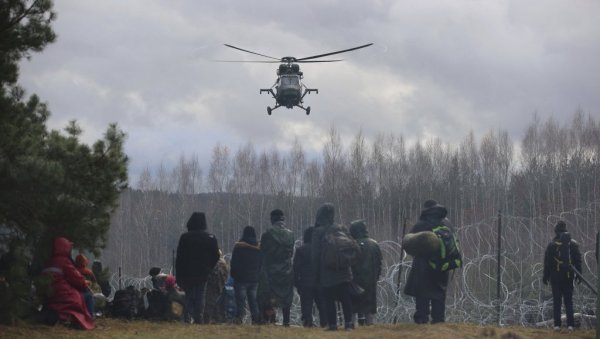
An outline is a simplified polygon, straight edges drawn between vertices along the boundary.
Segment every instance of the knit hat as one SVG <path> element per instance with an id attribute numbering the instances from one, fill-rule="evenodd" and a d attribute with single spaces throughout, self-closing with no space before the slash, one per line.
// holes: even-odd
<path id="1" fill-rule="evenodd" d="M 426 200 L 423 205 L 423 208 L 426 209 L 433 207 L 439 204 L 438 203 L 438 202 L 432 199 L 428 200 Z"/>
<path id="2" fill-rule="evenodd" d="M 165 288 L 171 288 L 175 286 L 176 282 L 176 277 L 172 275 L 168 275 L 165 279 Z"/>
<path id="3" fill-rule="evenodd" d="M 205 230 L 207 229 L 207 225 L 206 218 L 205 214 L 201 212 L 194 212 L 189 219 L 187 223 L 187 228 L 189 231 L 194 230 Z"/>
<path id="4" fill-rule="evenodd" d="M 556 234 L 561 233 L 567 232 L 566 223 L 563 221 L 561 220 L 555 225 L 554 230 Z"/>
<path id="5" fill-rule="evenodd" d="M 365 220 L 361 219 L 357 220 L 355 220 L 351 222 L 350 229 L 350 233 L 353 238 L 356 239 L 369 236 L 368 235 L 367 226 Z"/>
<path id="6" fill-rule="evenodd" d="M 270 214 L 270 218 L 272 223 L 279 221 L 284 221 L 285 219 L 283 211 L 280 209 L 274 209 Z"/>

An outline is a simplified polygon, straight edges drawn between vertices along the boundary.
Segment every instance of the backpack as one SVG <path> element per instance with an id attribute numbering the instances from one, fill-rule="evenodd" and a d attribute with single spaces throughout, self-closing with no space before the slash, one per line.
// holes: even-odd
<path id="1" fill-rule="evenodd" d="M 139 292 L 133 286 L 129 286 L 125 289 L 116 291 L 111 305 L 111 312 L 112 316 L 117 317 L 121 317 L 131 319 L 137 316 L 140 309 L 139 304 L 141 300 Z"/>
<path id="2" fill-rule="evenodd" d="M 454 232 L 448 226 L 441 225 L 432 229 L 432 232 L 439 238 L 440 244 L 440 250 L 429 258 L 429 264 L 435 271 L 444 272 L 462 267 L 462 258 L 459 241 Z"/>
<path id="3" fill-rule="evenodd" d="M 350 237 L 341 227 L 334 227 L 326 232 L 323 238 L 321 249 L 321 262 L 329 269 L 338 271 L 349 268 L 354 262 L 359 252 L 359 247 L 355 240 Z"/>
<path id="4" fill-rule="evenodd" d="M 147 298 L 148 306 L 144 313 L 145 318 L 150 319 L 162 319 L 166 320 L 169 316 L 170 306 L 170 301 L 166 291 L 156 289 L 152 289 L 145 294 L 146 300 Z"/>
<path id="5" fill-rule="evenodd" d="M 561 274 L 566 274 L 567 277 L 571 277 L 571 256 L 570 249 L 571 237 L 568 232 L 562 232 L 559 236 L 554 242 L 555 248 L 555 254 L 554 259 L 556 263 L 556 270 Z"/>

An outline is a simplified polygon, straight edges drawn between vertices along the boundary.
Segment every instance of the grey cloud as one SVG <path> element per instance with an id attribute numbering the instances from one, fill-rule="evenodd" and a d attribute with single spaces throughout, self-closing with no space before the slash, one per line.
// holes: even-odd
<path id="1" fill-rule="evenodd" d="M 484 2 L 462 1 L 305 1 L 301 2 L 224 0 L 220 1 L 116 1 L 86 2 L 64 0 L 56 3 L 58 41 L 22 65 L 22 85 L 48 102 L 53 114 L 49 125 L 58 126 L 71 119 L 83 120 L 94 137 L 115 120 L 131 136 L 126 147 L 132 159 L 131 172 L 175 154 L 198 154 L 201 162 L 208 163 L 212 146 L 218 141 L 233 149 L 251 140 L 258 150 L 305 137 L 313 141 L 318 133 L 326 134 L 332 122 L 347 140 L 361 129 L 367 138 L 392 131 L 414 140 L 433 134 L 456 145 L 471 129 L 484 132 L 492 128 L 506 129 L 517 140 L 534 110 L 542 117 L 553 115 L 560 121 L 579 107 L 595 115 L 600 114 L 600 73 L 597 62 L 600 57 L 600 29 L 595 18 L 600 2 L 530 1 Z M 213 63 L 211 59 L 252 60 L 256 57 L 224 47 L 225 42 L 277 57 L 292 55 L 301 57 L 350 47 L 369 42 L 376 43 L 370 48 L 342 55 L 346 62 L 328 65 L 303 65 L 306 84 L 321 91 L 304 99 L 313 111 L 308 118 L 301 110 L 280 108 L 268 118 L 265 108 L 274 101 L 257 90 L 273 85 L 276 65 Z M 160 145 L 145 147 L 151 141 Z"/>

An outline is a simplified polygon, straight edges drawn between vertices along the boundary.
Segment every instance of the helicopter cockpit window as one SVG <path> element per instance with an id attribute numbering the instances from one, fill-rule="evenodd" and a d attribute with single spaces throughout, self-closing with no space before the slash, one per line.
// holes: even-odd
<path id="1" fill-rule="evenodd" d="M 299 84 L 299 78 L 296 76 L 285 76 L 281 77 L 281 85 L 284 86 L 298 86 Z"/>

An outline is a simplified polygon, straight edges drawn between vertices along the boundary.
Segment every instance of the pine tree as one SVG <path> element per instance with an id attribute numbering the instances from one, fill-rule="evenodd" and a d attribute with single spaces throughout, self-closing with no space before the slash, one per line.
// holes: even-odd
<path id="1" fill-rule="evenodd" d="M 39 52 L 56 38 L 50 24 L 56 16 L 52 9 L 52 0 L 0 0 L 0 231 L 0 322 L 12 322 L 27 315 L 33 305 L 30 301 L 31 282 L 50 252 L 52 240 L 57 236 L 64 236 L 73 242 L 78 249 L 98 252 L 105 244 L 110 222 L 110 216 L 116 205 L 119 194 L 127 185 L 127 157 L 123 151 L 125 135 L 115 124 L 109 126 L 103 138 L 90 146 L 81 143 L 78 138 L 82 132 L 75 121 L 70 122 L 63 132 L 46 130 L 46 122 L 50 114 L 47 106 L 35 94 L 26 99 L 24 90 L 17 85 L 19 60 L 31 57 L 31 52 Z"/>

